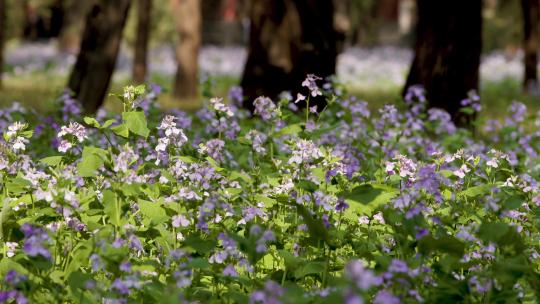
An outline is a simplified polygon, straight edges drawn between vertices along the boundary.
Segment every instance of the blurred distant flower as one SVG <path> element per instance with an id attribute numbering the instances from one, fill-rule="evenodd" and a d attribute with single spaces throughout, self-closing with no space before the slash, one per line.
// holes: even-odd
<path id="1" fill-rule="evenodd" d="M 254 114 L 259 115 L 262 119 L 266 121 L 276 117 L 277 113 L 276 112 L 276 106 L 271 99 L 267 97 L 262 96 L 257 98 L 256 98 L 254 102 L 253 103 L 255 108 L 254 110 Z"/>
<path id="2" fill-rule="evenodd" d="M 51 239 L 47 233 L 43 228 L 37 227 L 27 223 L 26 223 L 21 226 L 20 230 L 24 233 L 24 240 L 23 251 L 29 256 L 34 257 L 41 256 L 47 259 L 51 259 L 51 254 L 45 246 Z"/>

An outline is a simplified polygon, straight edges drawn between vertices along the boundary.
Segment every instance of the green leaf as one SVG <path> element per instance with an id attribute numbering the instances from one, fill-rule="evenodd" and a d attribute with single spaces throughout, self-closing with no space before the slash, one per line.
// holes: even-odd
<path id="1" fill-rule="evenodd" d="M 300 133 L 302 130 L 302 128 L 300 124 L 292 124 L 284 127 L 275 133 L 277 137 L 279 137 L 285 135 L 291 135 Z"/>
<path id="2" fill-rule="evenodd" d="M 504 205 L 505 209 L 517 209 L 526 201 L 526 197 L 522 195 L 513 195 L 504 201 Z"/>
<path id="3" fill-rule="evenodd" d="M 438 251 L 452 255 L 458 257 L 462 257 L 464 253 L 465 247 L 464 243 L 458 239 L 452 236 L 446 235 L 436 239 L 431 236 L 426 236 L 419 240 L 419 251 L 425 254 L 436 251 Z"/>
<path id="4" fill-rule="evenodd" d="M 276 200 L 268 197 L 261 194 L 256 194 L 254 199 L 260 202 L 264 203 L 264 204 L 266 208 L 270 208 L 274 205 L 276 204 Z"/>
<path id="5" fill-rule="evenodd" d="M 145 200 L 139 198 L 138 203 L 139 209 L 142 215 L 144 216 L 155 224 L 166 222 L 169 218 L 166 213 L 162 206 L 158 203 Z"/>
<path id="6" fill-rule="evenodd" d="M 101 129 L 105 129 L 112 125 L 112 124 L 117 121 L 114 119 L 108 119 L 110 120 L 105 121 L 103 125 L 102 124 Z"/>
<path id="7" fill-rule="evenodd" d="M 132 111 L 130 112 L 126 112 L 122 113 L 123 122 L 126 126 L 128 130 L 138 135 L 146 138 L 149 135 L 150 131 L 147 126 L 147 122 L 146 117 L 144 112 L 140 111 Z"/>
<path id="8" fill-rule="evenodd" d="M 31 182 L 23 178 L 19 177 L 15 177 L 8 180 L 5 185 L 9 193 L 14 194 L 18 194 L 26 192 L 27 188 L 27 187 L 31 186 Z"/>
<path id="9" fill-rule="evenodd" d="M 27 138 L 31 138 L 33 135 L 34 131 L 32 130 L 29 130 L 21 132 L 21 134 L 19 134 L 23 137 Z"/>
<path id="10" fill-rule="evenodd" d="M 103 192 L 104 213 L 109 217 L 109 221 L 115 226 L 119 226 L 122 224 L 121 219 L 121 212 L 117 194 L 108 189 Z"/>
<path id="11" fill-rule="evenodd" d="M 51 157 L 46 157 L 41 159 L 40 162 L 47 165 L 51 167 L 55 167 L 59 165 L 61 163 L 63 156 L 49 156 Z"/>
<path id="12" fill-rule="evenodd" d="M 365 184 L 354 188 L 351 192 L 343 192 L 339 194 L 347 200 L 365 205 L 371 205 L 374 207 L 382 205 L 387 203 L 400 192 L 396 189 L 382 185 L 373 184 Z"/>
<path id="13" fill-rule="evenodd" d="M 84 289 L 86 284 L 92 277 L 90 274 L 87 274 L 80 271 L 75 271 L 70 274 L 67 280 L 68 282 L 69 287 L 73 289 Z"/>
<path id="14" fill-rule="evenodd" d="M 184 243 L 189 247 L 190 247 L 200 254 L 205 254 L 209 252 L 214 249 L 217 244 L 216 240 L 208 239 L 203 239 L 199 234 L 195 233 L 190 235 L 185 238 Z"/>
<path id="15" fill-rule="evenodd" d="M 480 228 L 478 232 L 479 237 L 483 240 L 487 242 L 496 242 L 500 240 L 504 236 L 505 236 L 510 228 L 507 223 L 499 222 L 494 222 L 490 223 L 483 223 Z"/>
<path id="16" fill-rule="evenodd" d="M 313 182 L 308 180 L 300 180 L 297 184 L 298 187 L 312 193 L 319 189 L 319 186 Z"/>
<path id="17" fill-rule="evenodd" d="M 279 250 L 279 255 L 284 259 L 285 265 L 289 271 L 294 271 L 303 263 L 302 259 L 293 255 L 293 254 L 286 250 Z"/>
<path id="18" fill-rule="evenodd" d="M 185 266 L 192 269 L 205 269 L 209 267 L 210 265 L 207 259 L 199 258 L 194 258 L 196 259 L 193 259 Z"/>
<path id="19" fill-rule="evenodd" d="M 461 194 L 462 195 L 469 197 L 475 197 L 488 194 L 494 186 L 489 184 L 484 184 L 476 186 L 475 186 L 467 188 L 467 189 L 462 191 Z"/>
<path id="20" fill-rule="evenodd" d="M 308 262 L 302 267 L 298 269 L 294 272 L 294 276 L 298 279 L 302 278 L 308 275 L 322 274 L 324 272 L 325 268 L 325 263 L 323 262 Z"/>
<path id="21" fill-rule="evenodd" d="M 224 170 L 223 168 L 219 166 L 219 165 L 214 159 L 209 156 L 208 156 L 205 158 L 216 171 L 220 172 Z"/>
<path id="22" fill-rule="evenodd" d="M 125 124 L 122 124 L 115 126 L 110 129 L 116 134 L 122 137 L 127 138 L 129 137 L 129 131 Z"/>
<path id="23" fill-rule="evenodd" d="M 322 220 L 314 218 L 308 210 L 304 206 L 297 203 L 293 203 L 297 208 L 298 213 L 301 215 L 308 228 L 311 237 L 315 240 L 322 240 L 326 242 L 330 247 L 333 247 L 333 243 L 331 241 L 327 230 Z"/>
<path id="24" fill-rule="evenodd" d="M 86 146 L 83 150 L 82 157 L 81 161 L 78 163 L 77 168 L 78 172 L 81 177 L 93 177 L 96 175 L 96 171 L 104 165 L 104 159 L 106 159 L 107 151 L 96 147 Z"/>
<path id="25" fill-rule="evenodd" d="M 86 124 L 92 127 L 100 129 L 101 127 L 100 123 L 94 118 L 92 117 L 84 117 L 84 119 L 83 119 Z"/>

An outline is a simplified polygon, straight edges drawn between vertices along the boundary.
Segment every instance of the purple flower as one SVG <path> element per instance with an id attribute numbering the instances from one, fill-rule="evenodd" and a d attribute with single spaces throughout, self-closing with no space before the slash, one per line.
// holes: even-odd
<path id="1" fill-rule="evenodd" d="M 215 160 L 219 162 L 223 162 L 222 150 L 223 150 L 225 146 L 225 142 L 223 140 L 217 139 L 214 139 L 210 140 L 204 144 L 200 144 L 199 153 L 208 155 L 209 156 Z"/>
<path id="2" fill-rule="evenodd" d="M 374 304 L 399 304 L 401 303 L 400 299 L 395 296 L 389 292 L 385 290 L 382 290 L 378 292 L 373 301 Z"/>
<path id="3" fill-rule="evenodd" d="M 283 303 L 278 299 L 285 293 L 285 289 L 283 289 L 280 285 L 273 281 L 267 281 L 263 290 L 258 290 L 252 293 L 249 302 L 251 304 L 259 303 L 266 304 L 276 304 Z"/>
<path id="4" fill-rule="evenodd" d="M 26 304 L 29 302 L 28 301 L 24 295 L 20 292 L 15 290 L 10 290 L 12 291 L 0 291 L 0 303 L 8 303 L 12 300 L 16 300 L 14 301 L 18 304 Z"/>
<path id="5" fill-rule="evenodd" d="M 93 271 L 98 271 L 104 268 L 105 266 L 103 261 L 99 255 L 95 253 L 93 253 L 89 258 L 91 265 Z"/>
<path id="6" fill-rule="evenodd" d="M 131 272 L 131 263 L 129 262 L 123 262 L 119 265 L 119 269 L 124 272 L 129 272 L 127 273 Z"/>
<path id="7" fill-rule="evenodd" d="M 26 254 L 32 257 L 41 256 L 47 259 L 51 260 L 51 255 L 49 251 L 45 248 L 45 244 L 49 242 L 50 238 L 46 231 L 42 228 L 33 226 L 27 223 L 26 223 L 21 226 L 20 230 L 24 233 L 24 242 L 23 249 Z"/>
<path id="8" fill-rule="evenodd" d="M 393 259 L 389 267 L 388 266 L 388 271 L 392 273 L 407 273 L 409 268 L 408 268 L 407 264 L 404 261 L 396 259 Z"/>
<path id="9" fill-rule="evenodd" d="M 226 266 L 223 271 L 223 275 L 226 276 L 237 277 L 238 275 L 238 274 L 234 266 L 230 264 Z"/>
<path id="10" fill-rule="evenodd" d="M 254 102 L 253 103 L 255 108 L 254 110 L 254 114 L 259 115 L 263 120 L 267 121 L 277 116 L 276 107 L 275 105 L 270 98 L 262 96 L 257 98 L 256 98 Z"/>
<path id="11" fill-rule="evenodd" d="M 359 260 L 352 260 L 346 265 L 345 270 L 345 275 L 352 280 L 356 287 L 362 290 L 367 290 L 372 286 L 376 286 L 381 284 L 381 279 L 374 274 L 371 270 L 365 268 L 364 264 Z"/>
<path id="12" fill-rule="evenodd" d="M 191 270 L 181 270 L 173 273 L 173 276 L 176 280 L 176 286 L 179 288 L 183 288 L 191 285 L 192 282 L 191 277 L 192 273 Z"/>
<path id="13" fill-rule="evenodd" d="M 429 235 L 429 231 L 427 230 L 428 229 L 420 228 L 416 234 L 416 236 L 415 236 L 417 240 L 418 240 L 428 235 Z"/>
<path id="14" fill-rule="evenodd" d="M 9 270 L 6 274 L 4 279 L 7 284 L 11 286 L 15 286 L 19 284 L 19 283 L 27 280 L 27 277 L 23 275 L 18 274 L 15 270 Z"/>
<path id="15" fill-rule="evenodd" d="M 349 205 L 346 203 L 344 198 L 339 198 L 337 202 L 335 207 L 336 211 L 340 212 L 345 210 L 349 208 Z"/>
<path id="16" fill-rule="evenodd" d="M 364 303 L 363 298 L 358 295 L 355 294 L 353 290 L 349 289 L 348 289 L 344 295 L 343 300 L 344 303 L 347 304 L 362 304 Z"/>
<path id="17" fill-rule="evenodd" d="M 312 97 L 321 96 L 322 94 L 321 90 L 319 88 L 316 83 L 316 81 L 323 79 L 313 74 L 308 74 L 306 78 L 302 83 L 302 87 L 303 86 L 308 88 L 310 92 Z"/>
<path id="18" fill-rule="evenodd" d="M 189 226 L 190 223 L 189 220 L 182 215 L 176 215 L 172 217 L 172 226 L 176 228 Z"/>

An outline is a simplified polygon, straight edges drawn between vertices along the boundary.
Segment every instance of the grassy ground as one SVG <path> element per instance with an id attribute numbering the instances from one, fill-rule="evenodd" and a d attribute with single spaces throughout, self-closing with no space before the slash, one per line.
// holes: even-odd
<path id="1" fill-rule="evenodd" d="M 50 111 L 54 101 L 63 90 L 66 82 L 66 77 L 50 76 L 45 73 L 36 73 L 15 78 L 11 77 L 4 80 L 4 86 L 0 91 L 0 107 L 9 106 L 13 101 L 17 101 L 40 112 Z M 508 104 L 515 100 L 523 102 L 534 112 L 540 110 L 540 97 L 522 95 L 521 85 L 517 80 L 509 79 L 495 83 L 483 83 L 481 90 L 481 95 L 484 108 L 484 115 L 494 117 L 500 117 L 504 115 Z M 370 105 L 375 108 L 383 104 L 395 102 L 400 100 L 401 87 L 384 86 L 358 89 L 351 88 L 350 93 L 363 100 L 369 101 Z M 151 81 L 163 87 L 164 92 L 159 100 L 164 108 L 179 108 L 190 111 L 200 108 L 201 100 L 175 100 L 170 93 L 171 78 L 157 75 L 153 75 Z M 229 87 L 237 84 L 238 80 L 233 77 L 219 77 L 205 80 L 201 88 L 204 93 L 214 96 L 226 96 Z M 111 86 L 111 92 L 121 92 L 123 87 L 131 82 L 127 79 L 121 79 L 113 82 Z M 121 109 L 120 104 L 115 99 L 108 97 L 105 103 L 107 109 L 117 111 Z"/>

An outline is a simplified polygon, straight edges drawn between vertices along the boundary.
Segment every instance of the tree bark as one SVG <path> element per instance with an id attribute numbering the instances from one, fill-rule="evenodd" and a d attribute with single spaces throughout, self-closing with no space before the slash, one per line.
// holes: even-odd
<path id="1" fill-rule="evenodd" d="M 3 79 L 4 65 L 4 52 L 6 36 L 6 15 L 7 17 L 6 10 L 7 6 L 6 5 L 6 0 L 0 0 L 0 89 L 2 88 L 3 84 L 2 77 Z"/>
<path id="2" fill-rule="evenodd" d="M 95 0 L 84 1 L 76 0 L 72 0 L 70 1 L 64 1 L 64 9 L 65 13 L 63 21 L 63 25 L 58 40 L 58 47 L 61 52 L 70 53 L 76 53 L 80 44 L 80 39 L 84 24 L 84 16 L 92 4 Z"/>
<path id="3" fill-rule="evenodd" d="M 471 119 L 460 111 L 461 101 L 467 97 L 469 90 L 478 90 L 480 57 L 481 51 L 482 17 L 481 13 L 482 5 L 481 0 L 445 1 L 417 0 L 418 20 L 416 30 L 415 56 L 405 85 L 404 94 L 411 85 L 422 85 L 426 91 L 426 95 L 430 107 L 442 108 L 447 111 L 458 125 L 467 125 Z"/>
<path id="4" fill-rule="evenodd" d="M 133 78 L 134 82 L 139 84 L 145 82 L 147 74 L 147 61 L 149 40 L 151 25 L 151 20 L 152 0 L 138 0 L 137 31 L 133 69 Z"/>
<path id="5" fill-rule="evenodd" d="M 524 79 L 523 86 L 525 94 L 538 94 L 538 77 L 537 73 L 539 41 L 540 1 L 538 0 L 523 0 L 521 1 L 523 16 L 523 21 L 524 39 L 523 43 L 524 55 Z"/>
<path id="6" fill-rule="evenodd" d="M 314 74 L 320 77 L 326 77 L 335 74 L 337 50 L 337 36 L 334 26 L 334 8 L 332 0 L 278 0 L 274 1 L 260 0 L 252 0 L 250 11 L 251 26 L 248 57 L 241 83 L 247 100 L 243 106 L 253 111 L 253 101 L 256 97 L 264 95 L 275 99 L 282 91 L 290 91 L 294 93 L 301 89 L 301 84 L 307 74 Z M 323 103 L 322 99 L 311 100 L 318 105 Z"/>
<path id="7" fill-rule="evenodd" d="M 120 46 L 123 30 L 131 1 L 129 0 L 101 0 L 93 5 L 86 19 L 86 24 L 81 43 L 80 51 L 69 79 L 68 86 L 73 92 L 75 96 L 82 104 L 87 113 L 94 113 L 102 104 L 106 93 L 115 67 L 116 61 Z"/>
<path id="8" fill-rule="evenodd" d="M 199 51 L 201 44 L 202 25 L 201 0 L 171 0 L 174 15 L 175 15 L 176 26 L 179 38 L 176 48 L 177 71 L 173 86 L 173 95 L 177 98 L 186 99 L 196 98 L 198 95 L 198 61 Z"/>

